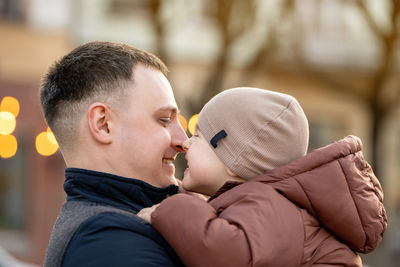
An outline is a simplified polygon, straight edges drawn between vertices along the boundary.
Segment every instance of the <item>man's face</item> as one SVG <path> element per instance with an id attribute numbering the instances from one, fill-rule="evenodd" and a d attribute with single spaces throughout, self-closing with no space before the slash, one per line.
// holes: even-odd
<path id="1" fill-rule="evenodd" d="M 171 86 L 165 76 L 158 70 L 139 64 L 135 67 L 134 71 L 133 84 L 128 89 L 130 93 L 127 100 L 128 104 L 125 109 L 121 108 L 117 115 L 116 125 L 114 126 L 115 136 L 113 139 L 115 155 L 108 155 L 111 157 L 116 157 L 117 173 L 127 177 L 139 179 L 149 183 L 157 187 L 163 187 L 172 184 L 176 184 L 174 175 L 175 171 L 173 161 L 178 153 L 183 151 L 182 146 L 187 137 L 183 129 L 178 120 L 178 110 Z"/>

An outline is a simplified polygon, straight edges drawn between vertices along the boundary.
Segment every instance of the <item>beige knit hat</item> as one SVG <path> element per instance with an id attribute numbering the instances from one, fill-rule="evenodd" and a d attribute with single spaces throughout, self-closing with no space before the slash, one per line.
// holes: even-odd
<path id="1" fill-rule="evenodd" d="M 309 136 L 308 121 L 301 107 L 295 98 L 289 95 L 256 88 L 243 87 L 230 89 L 220 93 L 210 100 L 203 108 L 199 114 L 198 121 L 198 127 L 217 155 L 230 170 L 244 179 L 248 179 L 285 164 L 306 154 Z"/>

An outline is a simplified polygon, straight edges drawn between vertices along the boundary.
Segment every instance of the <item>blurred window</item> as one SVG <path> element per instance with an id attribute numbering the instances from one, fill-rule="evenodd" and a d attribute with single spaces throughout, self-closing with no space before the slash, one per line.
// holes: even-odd
<path id="1" fill-rule="evenodd" d="M 24 170 L 26 170 L 21 151 L 23 146 L 19 146 L 17 153 L 11 158 L 6 159 L 2 158 L 0 160 L 0 231 L 21 230 L 24 228 L 24 219 L 25 213 L 24 206 L 26 194 L 26 185 Z"/>
<path id="2" fill-rule="evenodd" d="M 115 15 L 131 14 L 138 11 L 147 9 L 150 5 L 154 4 L 155 2 L 160 0 L 150 0 L 152 1 L 146 0 L 110 0 L 109 11 L 110 14 Z"/>
<path id="3" fill-rule="evenodd" d="M 0 0 L 0 21 L 22 21 L 24 18 L 23 14 L 22 1 L 20 0 Z"/>

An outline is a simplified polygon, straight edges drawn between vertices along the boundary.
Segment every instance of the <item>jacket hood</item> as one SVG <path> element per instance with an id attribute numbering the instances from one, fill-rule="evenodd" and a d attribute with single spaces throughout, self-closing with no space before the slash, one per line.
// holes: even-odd
<path id="1" fill-rule="evenodd" d="M 312 215 L 317 218 L 324 227 L 357 252 L 367 253 L 376 248 L 381 241 L 387 226 L 387 216 L 383 204 L 383 192 L 380 184 L 369 165 L 363 157 L 361 140 L 355 136 L 348 136 L 343 139 L 327 146 L 314 150 L 305 156 L 286 165 L 275 169 L 265 174 L 257 176 L 251 180 L 269 184 L 288 199 L 300 207 L 305 209 Z"/>

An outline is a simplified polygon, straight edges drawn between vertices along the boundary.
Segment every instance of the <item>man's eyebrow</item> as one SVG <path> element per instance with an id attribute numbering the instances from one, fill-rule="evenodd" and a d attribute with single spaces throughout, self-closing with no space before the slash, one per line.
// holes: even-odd
<path id="1" fill-rule="evenodd" d="M 158 109 L 155 111 L 156 113 L 165 111 L 172 112 L 174 114 L 180 114 L 180 110 L 173 106 L 165 106 L 163 107 L 162 107 Z"/>

